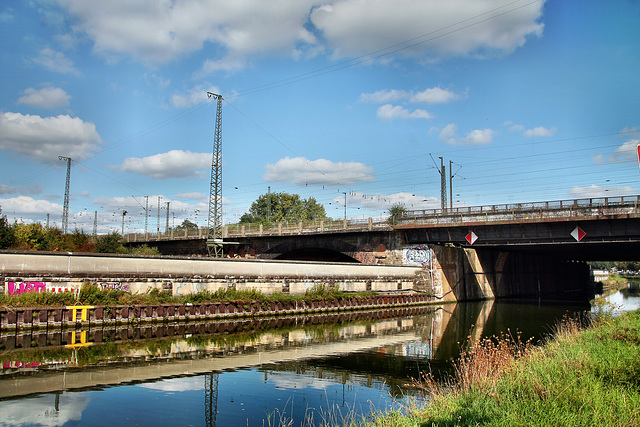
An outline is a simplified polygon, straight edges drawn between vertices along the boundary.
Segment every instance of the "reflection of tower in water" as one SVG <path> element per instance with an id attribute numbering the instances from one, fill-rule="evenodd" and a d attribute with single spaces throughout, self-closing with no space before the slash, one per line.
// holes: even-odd
<path id="1" fill-rule="evenodd" d="M 207 427 L 215 427 L 216 425 L 217 408 L 218 394 L 219 374 L 215 373 L 210 373 L 205 375 L 205 423 Z"/>

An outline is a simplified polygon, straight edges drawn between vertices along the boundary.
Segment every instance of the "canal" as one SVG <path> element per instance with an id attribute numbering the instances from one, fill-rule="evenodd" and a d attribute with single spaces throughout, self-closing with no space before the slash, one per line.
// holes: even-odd
<path id="1" fill-rule="evenodd" d="M 451 363 L 471 340 L 507 333 L 537 342 L 548 336 L 560 318 L 590 309 L 586 305 L 485 301 L 413 308 L 327 315 L 184 324 L 163 324 L 134 327 L 106 328 L 73 332 L 51 331 L 4 333 L 0 336 L 0 425 L 72 426 L 77 425 L 126 425 L 244 426 L 341 424 L 341 420 L 398 407 L 420 397 L 413 384 L 424 371 L 443 379 L 451 370 Z M 640 306 L 640 293 L 636 286 L 607 297 L 620 311 Z"/>

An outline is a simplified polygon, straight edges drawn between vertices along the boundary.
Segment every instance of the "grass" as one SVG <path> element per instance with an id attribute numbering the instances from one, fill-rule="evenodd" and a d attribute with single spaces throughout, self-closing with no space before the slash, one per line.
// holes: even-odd
<path id="1" fill-rule="evenodd" d="M 330 299 L 360 299 L 378 295 L 374 292 L 349 293 L 340 291 L 337 286 L 325 286 L 319 285 L 307 290 L 304 295 L 293 295 L 282 293 L 277 293 L 266 295 L 255 289 L 244 290 L 228 289 L 219 289 L 213 292 L 206 291 L 180 296 L 173 296 L 171 291 L 164 291 L 153 289 L 143 294 L 134 294 L 124 291 L 112 289 L 102 289 L 94 285 L 83 284 L 77 298 L 73 293 L 55 293 L 51 292 L 27 293 L 20 295 L 14 295 L 0 294 L 0 307 L 32 307 L 65 306 L 76 304 L 102 306 L 125 305 L 160 304 L 178 304 L 231 301 L 254 302 L 271 302 L 304 301 Z"/>
<path id="2" fill-rule="evenodd" d="M 584 320 L 567 320 L 557 327 L 553 338 L 543 346 L 536 347 L 509 337 L 482 340 L 472 347 L 456 364 L 455 377 L 445 384 L 439 383 L 428 377 L 421 384 L 429 403 L 413 405 L 399 411 L 376 415 L 373 420 L 354 421 L 349 425 L 396 426 L 447 426 L 470 425 L 497 426 L 547 426 L 551 425 L 574 426 L 598 425 L 640 426 L 640 310 L 613 319 L 605 316 L 592 322 Z"/>

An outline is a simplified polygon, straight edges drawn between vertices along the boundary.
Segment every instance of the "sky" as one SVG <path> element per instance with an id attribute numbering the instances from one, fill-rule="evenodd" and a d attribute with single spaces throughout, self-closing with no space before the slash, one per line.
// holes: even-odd
<path id="1" fill-rule="evenodd" d="M 222 188 L 224 224 L 235 224 L 257 198 L 271 191 L 316 198 L 335 219 L 349 219 L 383 218 L 394 203 L 411 210 L 441 208 L 441 163 L 445 165 L 448 203 L 456 207 L 637 195 L 640 189 L 637 147 L 640 142 L 640 2 L 629 0 L 317 0 L 113 0 L 96 3 L 83 0 L 3 0 L 0 7 L 0 207 L 9 220 L 62 227 L 67 161 L 71 157 L 68 229 L 102 233 L 115 231 L 124 233 L 164 231 L 187 220 L 207 226 L 217 101 L 206 92 L 222 95 Z"/>

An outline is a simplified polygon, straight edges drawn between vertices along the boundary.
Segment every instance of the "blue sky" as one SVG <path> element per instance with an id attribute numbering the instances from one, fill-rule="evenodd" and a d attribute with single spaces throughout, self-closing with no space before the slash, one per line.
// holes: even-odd
<path id="1" fill-rule="evenodd" d="M 67 164 L 57 157 L 72 157 L 69 227 L 92 232 L 94 212 L 98 211 L 98 232 L 121 231 L 122 211 L 127 210 L 125 232 L 144 231 L 144 206 L 149 203 L 148 231 L 165 230 L 168 201 L 171 227 L 187 219 L 206 226 L 216 103 L 207 99 L 206 91 L 223 94 L 223 222 L 234 223 L 260 195 L 270 190 L 316 197 L 332 218 L 343 218 L 346 192 L 348 218 L 382 217 L 394 202 L 411 209 L 440 207 L 440 156 L 447 167 L 453 162 L 453 206 L 466 206 L 638 194 L 640 183 L 636 147 L 640 142 L 640 3 L 630 0 L 448 0 L 248 0 L 240 2 L 221 0 L 118 0 L 96 3 L 79 0 L 7 1 L 0 3 L 0 151 L 0 207 L 10 220 L 35 221 L 61 226 Z"/>

